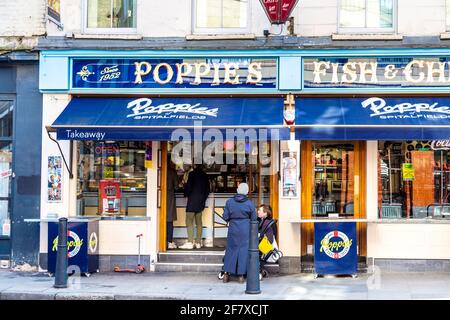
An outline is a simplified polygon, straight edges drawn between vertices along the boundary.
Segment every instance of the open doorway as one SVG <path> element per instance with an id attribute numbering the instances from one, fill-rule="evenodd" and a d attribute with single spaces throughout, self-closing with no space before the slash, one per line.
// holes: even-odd
<path id="1" fill-rule="evenodd" d="M 186 211 L 187 199 L 184 195 L 184 190 L 190 173 L 195 165 L 200 165 L 208 178 L 210 192 L 205 204 L 205 208 L 202 213 L 202 245 L 201 250 L 223 250 L 226 244 L 227 230 L 227 224 L 222 218 L 225 202 L 236 193 L 237 186 L 242 182 L 246 182 L 249 186 L 249 197 L 257 207 L 262 204 L 274 205 L 273 199 L 276 198 L 273 186 L 277 177 L 270 173 L 271 146 L 269 142 L 246 142 L 226 141 L 212 153 L 214 160 L 203 155 L 200 163 L 196 157 L 193 144 L 183 148 L 180 142 L 162 142 L 162 171 L 166 171 L 160 176 L 166 181 L 162 185 L 162 197 L 168 196 L 167 184 L 169 165 L 175 169 L 177 176 L 176 189 L 174 193 L 176 208 L 176 219 L 173 223 L 173 232 L 172 239 L 178 248 L 168 250 L 180 250 L 178 247 L 187 241 Z M 160 223 L 160 238 L 160 251 L 167 251 L 167 241 L 170 237 L 170 227 L 167 223 L 167 214 L 169 199 L 166 198 L 161 207 L 161 220 L 166 220 Z M 203 142 L 201 146 L 201 153 L 210 152 L 211 142 Z"/>

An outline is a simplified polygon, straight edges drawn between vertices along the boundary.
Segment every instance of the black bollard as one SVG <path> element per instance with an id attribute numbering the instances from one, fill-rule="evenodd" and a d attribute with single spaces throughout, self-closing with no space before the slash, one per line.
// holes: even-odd
<path id="1" fill-rule="evenodd" d="M 245 293 L 250 294 L 261 294 L 260 285 L 259 272 L 260 270 L 258 242 L 258 221 L 251 221 L 250 228 L 249 254 L 248 261 L 247 276 L 246 289 Z"/>
<path id="2" fill-rule="evenodd" d="M 58 237 L 57 252 L 55 274 L 55 281 L 54 288 L 67 288 L 68 278 L 67 270 L 68 264 L 68 258 L 67 245 L 68 235 L 67 237 L 68 229 L 68 218 L 59 218 L 58 231 Z"/>

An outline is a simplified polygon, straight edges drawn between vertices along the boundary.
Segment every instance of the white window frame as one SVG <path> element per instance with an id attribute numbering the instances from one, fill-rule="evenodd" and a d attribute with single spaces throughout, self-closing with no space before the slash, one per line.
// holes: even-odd
<path id="1" fill-rule="evenodd" d="M 445 7 L 445 19 L 446 31 L 449 32 L 450 32 L 450 18 L 448 16 L 447 12 L 450 8 L 450 0 L 446 0 Z"/>
<path id="2" fill-rule="evenodd" d="M 338 24 L 338 33 L 367 34 L 394 34 L 397 32 L 397 28 L 398 14 L 397 16 L 398 8 L 398 0 L 393 0 L 393 19 L 392 24 L 393 24 L 392 28 L 363 28 L 345 27 L 341 27 L 341 8 L 342 0 L 338 0 L 338 16 L 337 20 Z M 365 21 L 367 24 L 367 17 L 368 13 L 365 9 L 366 18 L 365 16 Z M 366 3 L 371 0 L 365 0 Z"/>
<path id="3" fill-rule="evenodd" d="M 137 32 L 137 23 L 138 25 L 137 15 L 138 7 L 137 9 L 138 1 L 136 0 L 136 6 L 135 10 L 136 18 L 136 27 L 134 28 L 88 28 L 87 24 L 88 22 L 88 0 L 83 0 L 82 3 L 82 27 L 83 33 L 92 34 L 136 34 Z M 112 0 L 111 1 L 111 7 L 112 5 Z"/>
<path id="4" fill-rule="evenodd" d="M 192 0 L 192 15 L 191 13 L 192 21 L 192 34 L 204 35 L 227 34 L 249 34 L 251 29 L 250 28 L 251 22 L 250 24 L 251 18 L 251 10 L 252 6 L 251 4 L 253 0 L 247 0 L 247 23 L 245 28 L 200 28 L 196 26 L 197 0 Z"/>

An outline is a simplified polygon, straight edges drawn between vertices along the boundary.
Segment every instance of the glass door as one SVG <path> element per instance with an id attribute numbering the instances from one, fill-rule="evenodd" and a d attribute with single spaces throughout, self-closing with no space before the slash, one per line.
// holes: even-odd
<path id="1" fill-rule="evenodd" d="M 365 175 L 366 145 L 365 141 L 301 141 L 301 172 L 302 179 L 301 212 L 303 220 L 326 219 L 362 219 L 366 218 L 365 207 Z M 314 223 L 301 223 L 301 244 L 302 267 L 305 272 L 312 267 L 314 256 Z M 366 224 L 357 222 L 358 253 L 359 257 L 366 257 Z"/>
<path id="2" fill-rule="evenodd" d="M 335 218 L 342 217 L 354 217 L 354 191 L 355 183 L 354 178 L 355 174 L 354 169 L 355 155 L 353 143 L 313 143 L 313 190 L 312 213 L 313 217 L 331 217 Z"/>

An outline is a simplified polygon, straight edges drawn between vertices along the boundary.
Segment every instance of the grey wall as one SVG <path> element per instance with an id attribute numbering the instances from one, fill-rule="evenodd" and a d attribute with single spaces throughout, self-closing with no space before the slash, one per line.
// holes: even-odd
<path id="1" fill-rule="evenodd" d="M 23 219 L 40 217 L 40 187 L 41 153 L 42 96 L 38 89 L 39 78 L 38 71 L 38 61 L 23 63 L 0 63 L 0 94 L 11 93 L 15 99 L 13 132 L 13 171 L 16 176 L 12 179 L 11 220 L 11 239 L 0 241 L 0 255 L 10 250 L 12 266 L 27 263 L 33 265 L 38 265 L 39 243 L 39 223 L 25 223 Z"/>

